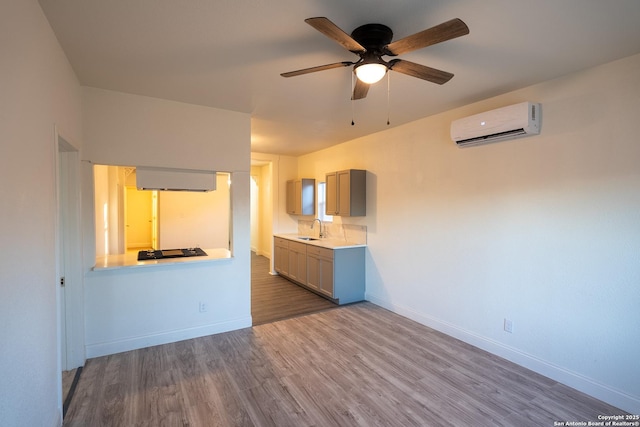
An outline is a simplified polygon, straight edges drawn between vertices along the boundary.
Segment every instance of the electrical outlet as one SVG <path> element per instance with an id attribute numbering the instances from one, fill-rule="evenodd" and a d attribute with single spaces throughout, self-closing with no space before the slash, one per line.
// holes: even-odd
<path id="1" fill-rule="evenodd" d="M 504 331 L 509 333 L 513 333 L 513 322 L 509 319 L 504 318 Z"/>
<path id="2" fill-rule="evenodd" d="M 199 302 L 199 312 L 202 313 L 207 312 L 208 310 L 208 306 L 206 302 L 201 302 L 203 301 Z"/>

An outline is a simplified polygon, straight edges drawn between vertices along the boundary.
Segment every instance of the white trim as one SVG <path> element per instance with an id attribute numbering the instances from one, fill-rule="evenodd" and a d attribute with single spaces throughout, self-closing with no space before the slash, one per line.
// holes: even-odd
<path id="1" fill-rule="evenodd" d="M 80 200 L 81 196 L 79 151 L 59 129 L 57 125 L 54 125 L 52 147 L 54 152 L 53 189 L 56 205 L 54 216 L 55 262 L 55 276 L 52 284 L 55 288 L 56 302 L 56 368 L 56 380 L 58 392 L 57 401 L 57 418 L 53 425 L 62 425 L 63 400 L 62 389 L 62 371 L 84 365 L 85 360 L 84 347 L 84 307 L 83 300 L 84 278 L 82 271 L 82 241 Z M 63 294 L 59 281 L 64 274 L 67 284 Z M 63 217 L 60 213 L 62 209 L 66 218 L 66 226 L 62 224 Z M 66 206 L 61 206 L 61 198 L 65 194 Z M 61 183 L 68 183 L 62 192 L 60 188 Z"/>
<path id="2" fill-rule="evenodd" d="M 57 207 L 56 212 L 56 280 L 57 294 L 60 294 L 59 279 L 63 271 L 66 279 L 65 294 L 65 301 L 59 301 L 58 310 L 64 308 L 65 312 L 60 312 L 59 316 L 65 316 L 65 322 L 59 319 L 60 327 L 66 323 L 66 360 L 60 360 L 62 370 L 72 369 L 84 365 L 85 360 L 84 347 L 84 277 L 82 271 L 82 261 L 83 253 L 82 249 L 80 156 L 79 151 L 73 143 L 54 124 L 55 170 L 55 189 Z M 69 204 L 65 207 L 58 206 L 60 202 L 59 185 L 61 164 L 68 173 L 67 179 L 69 183 L 68 190 Z M 59 214 L 61 207 L 68 215 L 68 225 L 66 229 L 66 236 L 59 236 L 60 222 Z M 61 250 L 67 251 L 68 257 L 62 257 Z M 59 266 L 64 259 L 65 265 Z M 61 241 L 66 247 L 60 247 Z M 63 331 L 58 331 L 60 338 Z M 64 147 L 59 144 L 62 140 Z M 61 153 L 65 155 L 63 160 Z"/>
<path id="3" fill-rule="evenodd" d="M 514 348 L 464 329 L 452 324 L 416 311 L 410 308 L 400 305 L 366 292 L 365 299 L 377 305 L 455 338 L 505 359 L 594 397 L 633 414 L 640 414 L 640 398 L 628 394 L 610 387 L 597 381 Z"/>
<path id="4" fill-rule="evenodd" d="M 55 251 L 55 275 L 52 279 L 55 287 L 56 311 L 56 367 L 57 409 L 56 414 L 58 418 L 63 411 L 62 373 L 63 369 L 62 320 L 65 312 L 60 288 L 57 283 L 58 279 L 61 275 L 60 262 L 60 222 L 59 218 L 60 204 L 60 198 L 58 186 L 60 178 L 59 176 L 60 164 L 59 154 L 58 131 L 57 126 L 54 125 L 53 140 L 52 146 L 54 163 L 53 174 L 53 193 L 55 196 L 55 204 L 53 223 Z M 58 425 L 54 419 L 54 425 Z"/>
<path id="5" fill-rule="evenodd" d="M 249 316 L 243 318 L 190 328 L 163 332 L 142 336 L 132 337 L 120 340 L 93 344 L 86 346 L 86 353 L 88 358 L 99 357 L 122 352 L 133 350 L 185 340 L 246 328 L 252 326 L 252 318 Z"/>

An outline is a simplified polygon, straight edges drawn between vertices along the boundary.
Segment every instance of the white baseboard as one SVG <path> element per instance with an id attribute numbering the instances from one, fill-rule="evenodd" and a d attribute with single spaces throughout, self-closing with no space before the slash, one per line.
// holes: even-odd
<path id="1" fill-rule="evenodd" d="M 389 301 L 371 294 L 367 293 L 365 299 L 388 310 L 417 322 L 517 364 L 575 389 L 619 408 L 632 414 L 640 414 L 640 398 L 630 395 L 575 372 L 566 369 L 514 348 L 443 321 Z"/>
<path id="2" fill-rule="evenodd" d="M 86 346 L 86 354 L 87 358 L 99 357 L 142 348 L 211 335 L 230 331 L 245 328 L 252 326 L 252 319 L 250 315 L 249 317 L 208 325 L 185 329 L 163 332 L 150 335 L 126 338 L 121 340 L 92 344 Z"/>

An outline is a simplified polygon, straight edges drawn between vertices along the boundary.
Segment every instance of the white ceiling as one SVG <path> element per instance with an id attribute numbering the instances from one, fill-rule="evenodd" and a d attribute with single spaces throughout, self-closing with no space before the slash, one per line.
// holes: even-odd
<path id="1" fill-rule="evenodd" d="M 39 1 L 82 85 L 250 113 L 252 118 L 252 152 L 298 155 L 386 129 L 388 113 L 393 126 L 640 52 L 640 0 L 545 0 L 527 1 L 505 0 L 385 0 L 43 0 Z M 341 68 L 290 78 L 281 78 L 280 73 L 329 63 L 356 60 L 355 56 L 305 23 L 305 17 L 326 16 L 348 33 L 364 23 L 382 23 L 393 29 L 395 40 L 457 17 L 470 27 L 470 34 L 399 57 L 453 73 L 455 77 L 443 86 L 391 72 L 389 105 L 386 79 L 371 88 L 367 98 L 351 103 L 351 68 Z M 352 114 L 356 124 L 351 126 Z"/>

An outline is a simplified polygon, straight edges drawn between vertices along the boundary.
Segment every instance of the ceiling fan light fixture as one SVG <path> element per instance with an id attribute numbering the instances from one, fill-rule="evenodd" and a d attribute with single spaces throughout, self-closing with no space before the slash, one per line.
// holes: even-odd
<path id="1" fill-rule="evenodd" d="M 370 62 L 368 63 L 364 63 L 355 67 L 355 72 L 358 79 L 365 83 L 369 84 L 373 84 L 379 81 L 383 78 L 387 71 L 387 67 L 385 64 L 374 62 Z"/>

